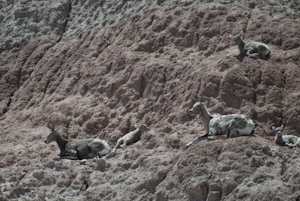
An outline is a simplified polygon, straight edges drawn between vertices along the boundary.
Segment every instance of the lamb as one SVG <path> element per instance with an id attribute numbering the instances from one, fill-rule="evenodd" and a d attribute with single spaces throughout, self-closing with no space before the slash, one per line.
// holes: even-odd
<path id="1" fill-rule="evenodd" d="M 283 125 L 282 125 L 279 127 L 272 126 L 272 128 L 276 133 L 275 140 L 278 145 L 283 146 L 287 146 L 291 147 L 300 146 L 300 138 L 294 135 L 282 135 Z"/>
<path id="2" fill-rule="evenodd" d="M 49 129 L 48 134 L 44 142 L 48 144 L 53 141 L 56 141 L 58 146 L 60 150 L 60 159 L 69 159 L 73 160 L 90 159 L 95 157 L 98 159 L 103 156 L 109 153 L 110 152 L 110 148 L 106 141 L 101 139 L 96 139 L 92 138 L 88 139 L 83 139 L 75 141 L 69 141 L 65 139 L 56 131 L 54 125 L 50 125 L 46 127 L 50 128 Z"/>
<path id="3" fill-rule="evenodd" d="M 211 140 L 216 139 L 225 139 L 225 135 L 228 138 L 240 136 L 246 136 L 253 135 L 255 126 L 255 123 L 249 118 L 242 114 L 231 114 L 227 115 L 215 114 L 211 115 L 207 110 L 205 103 L 200 101 L 195 103 L 191 109 L 189 110 L 189 114 L 193 116 L 198 114 L 201 120 L 206 132 L 206 134 L 193 141 L 188 143 L 185 147 L 189 147 L 192 143 L 193 144 L 205 139 Z"/>
<path id="4" fill-rule="evenodd" d="M 144 124 L 139 125 L 135 124 L 134 127 L 136 128 L 135 130 L 128 133 L 123 136 L 124 137 L 119 138 L 117 142 L 115 147 L 112 152 L 116 152 L 116 149 L 120 147 L 124 147 L 125 146 L 136 142 L 139 141 L 141 136 L 144 131 L 146 131 L 150 130 L 150 128 Z"/>
<path id="5" fill-rule="evenodd" d="M 255 59 L 259 58 L 264 59 L 268 59 L 270 55 L 270 48 L 266 44 L 259 42 L 251 42 L 247 43 L 242 39 L 243 37 L 243 31 L 241 31 L 240 34 L 234 37 L 233 40 L 235 43 L 236 46 L 237 44 L 240 52 L 240 55 L 247 56 L 250 58 L 254 58 Z"/>

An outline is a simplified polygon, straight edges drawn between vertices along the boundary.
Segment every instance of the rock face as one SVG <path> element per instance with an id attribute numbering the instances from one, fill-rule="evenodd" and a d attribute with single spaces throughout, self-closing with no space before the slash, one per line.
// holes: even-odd
<path id="1" fill-rule="evenodd" d="M 300 170 L 299 150 L 276 146 L 271 126 L 285 124 L 285 133 L 299 135 L 300 95 L 300 39 L 300 2 L 296 0 L 260 1 L 207 0 L 199 1 L 165 0 L 149 1 L 128 0 L 94 1 L 65 0 L 47 1 L 9 0 L 0 2 L 0 169 L 0 200 L 200 200 L 214 201 L 221 200 L 300 200 L 299 178 Z M 118 138 L 134 129 L 134 123 L 145 123 L 152 129 L 143 134 L 140 141 L 98 161 L 92 160 L 85 161 L 55 160 L 59 151 L 56 144 L 45 145 L 43 141 L 47 133 L 46 123 L 54 122 L 66 138 L 75 139 L 98 137 L 106 140 L 113 148 Z M 205 98 L 210 113 L 244 113 L 256 122 L 255 136 L 212 141 L 202 141 L 184 150 L 186 143 L 205 133 L 199 119 L 188 116 L 187 110 L 200 98 Z M 259 41 L 268 44 L 271 50 L 270 60 L 253 59 L 237 57 L 239 51 L 229 36 L 244 30 L 245 41 Z"/>

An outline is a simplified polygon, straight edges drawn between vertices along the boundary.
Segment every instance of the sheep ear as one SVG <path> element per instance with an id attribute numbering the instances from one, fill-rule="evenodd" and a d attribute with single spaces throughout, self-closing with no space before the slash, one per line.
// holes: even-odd
<path id="1" fill-rule="evenodd" d="M 47 124 L 47 126 L 46 124 L 47 128 L 51 129 L 51 124 Z"/>
<path id="2" fill-rule="evenodd" d="M 52 130 L 56 129 L 55 128 L 55 126 L 51 123 L 52 124 L 48 124 L 47 127 Z"/>
<path id="3" fill-rule="evenodd" d="M 199 100 L 199 102 L 206 106 L 208 103 L 208 101 L 203 98 L 202 96 Z"/>
<path id="4" fill-rule="evenodd" d="M 243 37 L 243 31 L 241 30 L 239 35 L 242 39 Z"/>
<path id="5" fill-rule="evenodd" d="M 206 103 L 205 102 L 205 101 L 203 97 L 200 97 L 198 102 Z"/>
<path id="6" fill-rule="evenodd" d="M 145 124 L 142 125 L 147 129 L 145 130 L 150 130 L 150 127 L 149 127 Z"/>

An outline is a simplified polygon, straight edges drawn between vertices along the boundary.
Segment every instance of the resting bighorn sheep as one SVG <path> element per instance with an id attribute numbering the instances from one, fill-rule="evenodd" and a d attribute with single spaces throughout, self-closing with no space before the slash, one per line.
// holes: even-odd
<path id="1" fill-rule="evenodd" d="M 88 139 L 84 139 L 73 141 L 69 141 L 63 138 L 55 129 L 53 125 L 48 125 L 50 126 L 46 126 L 49 128 L 48 135 L 45 140 L 46 145 L 47 144 L 53 141 L 56 141 L 60 150 L 60 155 L 59 155 L 61 159 L 70 159 L 74 160 L 89 159 L 96 157 L 98 159 L 103 156 L 109 153 L 110 152 L 110 148 L 106 141 L 99 139 L 94 139 L 92 138 Z"/>
<path id="2" fill-rule="evenodd" d="M 236 46 L 237 44 L 240 52 L 240 55 L 244 55 L 249 57 L 251 58 L 258 59 L 256 58 L 266 59 L 269 57 L 270 53 L 270 48 L 266 44 L 259 42 L 252 42 L 246 43 L 243 39 L 243 31 L 241 31 L 240 34 L 232 38 L 235 43 Z"/>
<path id="3" fill-rule="evenodd" d="M 207 110 L 205 103 L 200 101 L 195 103 L 191 109 L 189 110 L 189 114 L 193 116 L 198 114 L 201 120 L 206 132 L 206 134 L 191 142 L 186 145 L 187 147 L 194 143 L 195 143 L 204 139 L 210 139 L 208 140 L 223 138 L 221 139 L 225 139 L 225 134 L 227 138 L 241 136 L 249 135 L 253 135 L 255 126 L 255 123 L 249 118 L 242 114 L 231 114 L 227 115 L 215 114 L 211 115 Z"/>
<path id="4" fill-rule="evenodd" d="M 143 132 L 146 131 L 150 130 L 150 128 L 144 124 L 139 125 L 135 124 L 134 127 L 136 128 L 135 130 L 128 133 L 123 136 L 124 137 L 119 138 L 115 147 L 113 150 L 113 152 L 115 152 L 117 148 L 126 146 L 127 145 L 134 143 L 140 140 L 140 138 Z"/>
<path id="5" fill-rule="evenodd" d="M 276 127 L 272 126 L 272 128 L 276 133 L 275 140 L 278 145 L 283 146 L 287 146 L 291 147 L 300 146 L 300 138 L 294 135 L 282 135 L 283 125 L 279 126 L 281 127 Z"/>

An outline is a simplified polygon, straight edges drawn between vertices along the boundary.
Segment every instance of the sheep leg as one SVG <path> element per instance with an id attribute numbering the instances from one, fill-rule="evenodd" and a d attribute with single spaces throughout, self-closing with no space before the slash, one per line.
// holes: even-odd
<path id="1" fill-rule="evenodd" d="M 98 152 L 91 147 L 90 148 L 90 149 L 92 153 L 94 158 L 95 158 L 95 156 L 97 161 L 99 159 L 99 155 Z"/>
<path id="2" fill-rule="evenodd" d="M 96 157 L 97 160 L 99 156 L 98 155 L 96 146 L 95 148 L 95 143 L 94 145 L 93 142 L 89 143 L 88 146 L 89 152 L 91 152 L 93 156 L 94 159 Z"/>
<path id="3" fill-rule="evenodd" d="M 115 147 L 112 152 L 116 152 L 116 149 L 120 147 L 124 140 L 121 138 L 117 141 L 117 143 Z"/>
<path id="4" fill-rule="evenodd" d="M 221 135 L 212 135 L 208 133 L 203 136 L 198 137 L 196 140 L 190 142 L 185 145 L 185 148 L 187 148 L 193 144 L 198 143 L 198 142 L 206 139 L 209 140 L 224 139 L 225 139 L 225 136 Z"/>
<path id="5" fill-rule="evenodd" d="M 255 51 L 255 49 L 251 48 L 252 49 L 248 49 L 247 53 L 246 51 L 246 56 L 248 56 L 250 58 L 254 58 L 255 59 L 260 58 L 260 54 Z"/>
<path id="6" fill-rule="evenodd" d="M 208 133 L 208 137 L 207 138 L 208 140 L 212 140 L 216 139 L 217 130 L 213 127 L 210 127 Z"/>
<path id="7" fill-rule="evenodd" d="M 294 147 L 297 146 L 299 139 L 291 138 L 287 140 L 289 141 L 284 144 L 290 147 Z"/>
<path id="8" fill-rule="evenodd" d="M 249 54 L 248 57 L 251 58 L 256 59 L 260 58 L 260 55 L 257 53 L 252 53 L 254 54 Z"/>
<path id="9" fill-rule="evenodd" d="M 214 135 L 210 136 L 207 138 L 209 140 L 214 140 L 223 139 L 227 138 L 223 135 Z"/>
<path id="10" fill-rule="evenodd" d="M 265 50 L 267 49 L 260 47 L 258 47 L 258 51 L 260 58 L 264 59 L 268 59 L 270 55 L 270 50 L 268 54 L 265 54 Z"/>
<path id="11" fill-rule="evenodd" d="M 298 144 L 289 143 L 285 143 L 285 145 L 287 145 L 289 147 L 294 147 Z"/>
<path id="12" fill-rule="evenodd" d="M 231 127 L 232 129 L 232 124 L 231 122 L 228 126 L 227 131 L 225 135 L 226 135 L 226 138 L 231 138 L 232 134 Z"/>
<path id="13" fill-rule="evenodd" d="M 217 136 L 213 135 L 214 136 L 210 136 L 206 139 L 210 140 L 214 140 L 217 139 Z"/>
<path id="14" fill-rule="evenodd" d="M 246 54 L 246 56 L 250 57 L 248 58 L 252 58 L 255 59 L 260 58 L 260 54 L 259 53 L 248 50 Z"/>
<path id="15" fill-rule="evenodd" d="M 122 145 L 119 146 L 122 148 L 128 144 L 125 140 Z"/>
<path id="16" fill-rule="evenodd" d="M 198 137 L 196 140 L 190 142 L 185 145 L 185 148 L 187 148 L 193 144 L 195 144 L 199 142 L 200 141 L 204 140 L 208 138 L 209 134 L 208 133 L 203 136 Z"/>
<path id="17" fill-rule="evenodd" d="M 78 157 L 78 152 L 76 148 L 76 150 L 70 149 L 69 148 L 66 152 L 66 150 L 60 153 L 59 157 L 61 158 L 59 159 L 67 159 L 76 160 L 80 159 Z"/>

